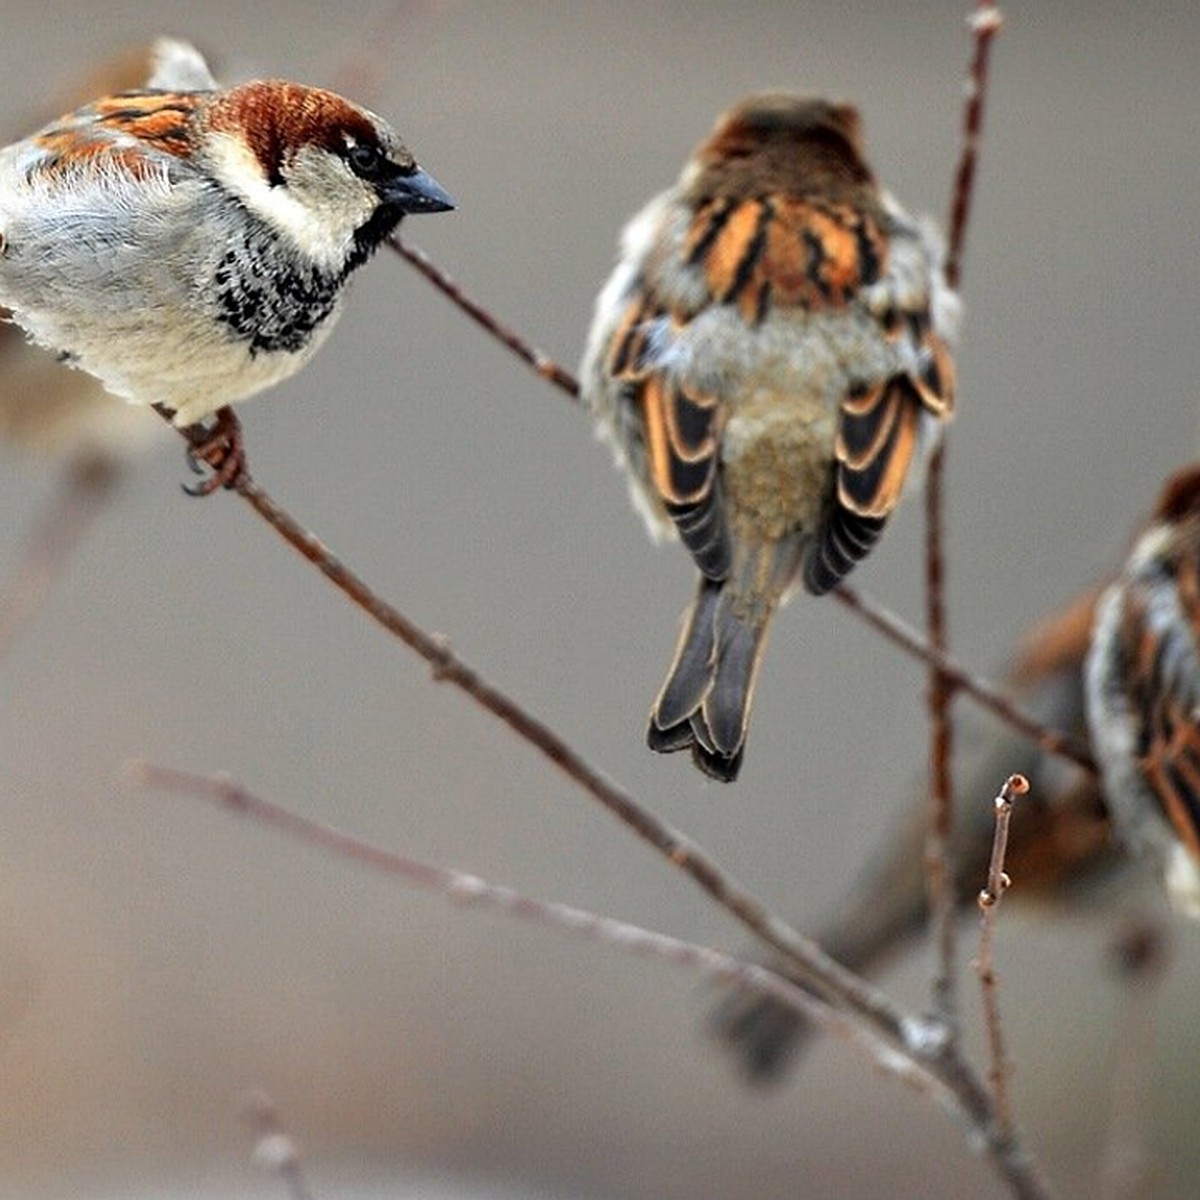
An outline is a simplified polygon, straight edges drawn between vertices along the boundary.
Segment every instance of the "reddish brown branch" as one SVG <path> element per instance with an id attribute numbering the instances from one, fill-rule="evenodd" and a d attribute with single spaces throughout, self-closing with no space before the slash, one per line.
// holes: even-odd
<path id="1" fill-rule="evenodd" d="M 1047 753 L 1066 759 L 1094 776 L 1099 769 L 1088 748 L 1072 737 L 1044 725 L 1022 709 L 993 683 L 970 673 L 949 655 L 932 651 L 918 632 L 866 595 L 842 583 L 832 592 L 844 605 L 857 613 L 864 621 L 913 657 L 940 671 L 953 687 L 968 696 L 1007 725 L 1036 743 Z"/>
<path id="2" fill-rule="evenodd" d="M 881 606 L 844 584 L 834 590 L 839 600 L 910 655 L 930 666 L 939 667 L 953 686 L 967 694 L 1001 720 L 1040 745 L 1048 753 L 1069 759 L 1094 775 L 1097 766 L 1087 749 L 1069 737 L 1045 726 L 1021 710 L 993 684 L 958 665 L 947 654 L 934 651 L 923 637 Z M 420 250 L 394 238 L 392 247 L 478 324 L 505 345 L 541 377 L 577 400 L 580 387 L 575 377 L 503 323 L 491 311 L 470 296 Z"/>
<path id="3" fill-rule="evenodd" d="M 459 284 L 443 271 L 422 251 L 404 242 L 397 233 L 388 240 L 389 246 L 407 261 L 477 324 L 521 359 L 542 378 L 557 387 L 575 400 L 580 398 L 580 386 L 574 376 L 504 323 L 491 311 L 468 295 Z"/>
<path id="4" fill-rule="evenodd" d="M 979 945 L 976 966 L 980 981 L 985 1030 L 989 1052 L 989 1078 L 997 1125 L 1006 1136 L 1013 1136 L 1014 1126 L 1008 1082 L 1011 1070 L 1006 1051 L 1003 1027 L 999 1010 L 999 982 L 995 967 L 994 943 L 996 919 L 1000 902 L 1011 882 L 1004 869 L 1012 808 L 1015 798 L 1029 793 L 1029 783 L 1022 775 L 1013 775 L 1005 783 L 995 800 L 995 829 L 990 863 L 986 883 L 978 898 L 981 915 Z"/>
<path id="5" fill-rule="evenodd" d="M 983 126 L 992 42 L 1003 26 L 1003 17 L 999 9 L 984 0 L 980 0 L 969 22 L 974 38 L 974 55 L 969 69 L 967 101 L 963 116 L 962 150 L 955 179 L 948 233 L 948 249 L 945 270 L 948 284 L 956 291 L 960 284 L 967 229 L 973 197 L 979 147 Z"/>
<path id="6" fill-rule="evenodd" d="M 930 729 L 930 788 L 929 823 L 925 854 L 931 919 L 936 955 L 932 994 L 933 1011 L 946 1023 L 951 1039 L 957 1037 L 958 1017 L 956 951 L 957 929 L 954 891 L 955 865 L 950 851 L 954 804 L 952 774 L 953 729 L 949 712 L 957 686 L 938 666 L 930 671 L 928 694 Z M 946 273 L 948 284 L 956 290 L 960 282 L 966 233 L 972 203 L 979 145 L 982 130 L 991 44 L 1003 21 L 998 10 L 981 0 L 970 22 L 975 44 L 963 122 L 963 143 L 952 195 Z M 931 455 L 925 494 L 926 619 L 929 648 L 937 655 L 947 650 L 944 557 L 944 490 L 946 447 L 944 440 Z"/>
<path id="7" fill-rule="evenodd" d="M 951 1039 L 957 1037 L 958 1015 L 956 954 L 957 930 L 954 864 L 950 846 L 953 823 L 953 791 L 951 771 L 952 739 L 950 708 L 954 693 L 953 683 L 938 665 L 929 673 L 928 700 L 930 727 L 930 797 L 925 863 L 931 925 L 935 947 L 935 967 L 931 996 L 934 1012 L 945 1022 Z M 928 643 L 933 654 L 945 654 L 947 642 L 944 594 L 942 495 L 945 443 L 937 447 L 930 461 L 925 510 L 926 611 Z"/>

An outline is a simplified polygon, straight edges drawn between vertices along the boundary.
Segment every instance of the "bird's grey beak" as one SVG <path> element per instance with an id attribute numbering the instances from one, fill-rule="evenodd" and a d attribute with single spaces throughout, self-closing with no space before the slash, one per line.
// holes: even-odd
<path id="1" fill-rule="evenodd" d="M 425 171 L 418 169 L 411 174 L 395 176 L 383 183 L 379 190 L 384 201 L 407 214 L 435 213 L 453 210 L 456 206 L 451 196 Z"/>

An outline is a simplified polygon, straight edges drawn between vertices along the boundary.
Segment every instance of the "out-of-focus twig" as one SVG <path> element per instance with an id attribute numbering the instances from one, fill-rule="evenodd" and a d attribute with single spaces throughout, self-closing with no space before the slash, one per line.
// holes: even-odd
<path id="1" fill-rule="evenodd" d="M 240 1106 L 240 1114 L 257 1138 L 254 1150 L 254 1163 L 265 1171 L 282 1179 L 286 1187 L 289 1200 L 315 1200 L 315 1194 L 308 1185 L 303 1169 L 299 1149 L 280 1121 L 275 1104 L 267 1093 L 255 1090 L 245 1098 Z"/>
<path id="2" fill-rule="evenodd" d="M 945 1023 L 951 1044 L 957 1039 L 958 1021 L 955 900 L 953 882 L 956 873 L 950 850 L 954 803 L 951 769 L 953 731 L 950 712 L 956 689 L 954 682 L 937 666 L 930 671 L 928 694 L 930 726 L 930 812 L 925 854 L 936 965 L 932 987 L 933 1012 Z M 946 276 L 950 287 L 959 288 L 984 113 L 991 43 L 1003 25 L 999 9 L 981 0 L 969 22 L 975 42 L 963 122 L 963 143 L 951 201 Z M 944 554 L 944 490 L 946 447 L 944 439 L 931 455 L 925 494 L 926 619 L 929 648 L 936 654 L 945 653 L 947 645 Z"/>
<path id="3" fill-rule="evenodd" d="M 112 458 L 86 457 L 68 465 L 56 491 L 36 521 L 17 566 L 0 596 L 0 659 L 6 656 L 19 635 L 42 609 L 53 584 L 93 521 L 99 516 L 114 495 L 121 471 L 120 465 Z"/>
<path id="4" fill-rule="evenodd" d="M 1028 793 L 1029 783 L 1022 775 L 1012 775 L 995 798 L 995 830 L 986 884 L 979 894 L 980 930 L 976 967 L 980 982 L 985 1031 L 990 1059 L 988 1077 L 991 1087 L 997 1125 L 1010 1137 L 1014 1128 L 1009 1085 L 1010 1067 L 1007 1058 L 1003 1028 L 999 1010 L 999 984 L 995 964 L 994 944 L 996 920 L 1000 902 L 1010 883 L 1005 867 L 1010 819 L 1015 798 Z"/>

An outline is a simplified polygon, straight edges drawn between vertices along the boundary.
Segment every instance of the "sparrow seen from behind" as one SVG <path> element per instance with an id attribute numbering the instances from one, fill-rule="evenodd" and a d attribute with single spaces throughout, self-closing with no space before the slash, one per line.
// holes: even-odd
<path id="1" fill-rule="evenodd" d="M 1087 666 L 1088 718 L 1107 796 L 1119 833 L 1133 851 L 1143 853 L 1160 868 L 1175 908 L 1200 920 L 1200 463 L 1179 471 L 1164 486 L 1153 521 L 1136 543 L 1119 579 L 1109 588 L 1098 605 Z"/>
<path id="2" fill-rule="evenodd" d="M 226 89 L 218 87 L 199 53 L 184 42 L 160 42 L 157 68 L 145 87 L 104 97 L 0 151 L 0 303 L 30 336 L 131 403 L 154 406 L 180 427 L 203 426 L 194 454 L 214 470 L 196 492 L 235 485 L 245 468 L 240 426 L 229 406 L 286 379 L 300 369 L 327 337 L 338 315 L 345 283 L 407 214 L 448 211 L 454 204 L 380 118 L 328 91 L 280 80 L 257 81 Z"/>
<path id="3" fill-rule="evenodd" d="M 600 294 L 581 372 L 584 394 L 631 479 L 633 498 L 653 534 L 681 538 L 700 570 L 700 582 L 667 677 L 651 711 L 647 742 L 660 753 L 690 749 L 697 766 L 714 778 L 731 782 L 742 764 L 753 691 L 772 615 L 800 583 L 813 595 L 830 590 L 869 552 L 898 502 L 911 467 L 953 409 L 954 374 L 949 352 L 957 323 L 958 303 L 943 281 L 939 243 L 880 188 L 864 159 L 859 115 L 852 106 L 785 94 L 762 94 L 745 99 L 722 117 L 672 187 L 652 200 L 625 229 L 618 265 Z"/>

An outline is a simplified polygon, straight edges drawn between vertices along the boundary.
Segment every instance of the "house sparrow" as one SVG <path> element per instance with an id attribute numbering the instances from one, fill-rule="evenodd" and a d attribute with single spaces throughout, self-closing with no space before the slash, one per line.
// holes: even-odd
<path id="1" fill-rule="evenodd" d="M 1006 777 L 1016 771 L 1029 777 L 1031 790 L 1012 811 L 1006 864 L 1014 885 L 1005 900 L 1006 911 L 1107 912 L 1132 889 L 1136 875 L 1117 841 L 1111 837 L 1110 821 L 1098 779 L 1048 754 L 1021 735 L 965 708 L 960 720 L 956 810 L 952 844 L 957 904 L 964 914 L 975 911 L 976 900 L 986 880 L 995 826 L 993 798 Z M 919 786 L 874 856 L 826 922 L 817 929 L 816 940 L 839 962 L 858 973 L 875 975 L 920 937 L 929 921 L 923 856 L 929 806 L 924 786 Z M 1010 692 L 1028 712 L 1047 725 L 1085 739 L 1083 668 L 1098 589 L 1092 589 L 1026 634 L 1018 658 L 1005 676 Z M 711 1019 L 712 1034 L 751 1083 L 779 1082 L 805 1046 L 814 1027 L 793 1010 L 739 988 L 725 992 Z"/>
<path id="2" fill-rule="evenodd" d="M 1174 474 L 1163 490 L 1153 520 L 1137 542 L 1120 576 L 1099 601 L 1086 671 L 1088 720 L 1117 829 L 1133 851 L 1144 855 L 1160 869 L 1175 908 L 1200 920 L 1200 463 Z"/>
<path id="3" fill-rule="evenodd" d="M 454 204 L 380 118 L 327 91 L 275 79 L 219 89 L 200 55 L 186 43 L 168 42 L 160 47 L 159 66 L 145 88 L 108 95 L 0 151 L 0 303 L 34 340 L 100 380 L 108 390 L 135 404 L 152 405 L 181 428 L 194 426 L 194 455 L 214 470 L 198 494 L 235 484 L 245 468 L 239 423 L 229 406 L 293 375 L 319 347 L 335 323 L 344 285 L 406 214 L 448 211 Z"/>
<path id="4" fill-rule="evenodd" d="M 899 499 L 911 465 L 953 409 L 954 373 L 948 352 L 959 308 L 943 279 L 938 242 L 879 187 L 863 158 L 859 114 L 851 106 L 782 93 L 748 97 L 723 116 L 689 161 L 677 184 L 651 201 L 625 229 L 619 263 L 599 297 L 581 371 L 584 394 L 630 477 L 633 496 L 653 535 L 679 536 L 700 568 L 699 594 L 688 612 L 670 671 L 651 711 L 647 742 L 660 753 L 690 748 L 696 764 L 711 777 L 731 782 L 741 766 L 753 689 L 772 614 L 800 581 L 813 595 L 828 591 L 870 550 Z"/>

